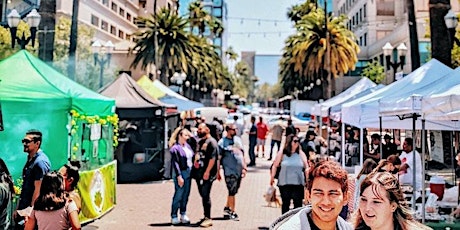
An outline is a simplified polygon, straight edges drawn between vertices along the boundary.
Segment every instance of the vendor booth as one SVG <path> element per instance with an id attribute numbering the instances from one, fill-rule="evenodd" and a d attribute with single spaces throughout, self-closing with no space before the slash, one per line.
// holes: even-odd
<path id="1" fill-rule="evenodd" d="M 114 207 L 116 200 L 115 192 L 116 180 L 116 165 L 113 159 L 113 148 L 116 144 L 117 128 L 118 119 L 115 113 L 115 101 L 111 99 L 98 94 L 74 82 L 26 51 L 23 50 L 0 62 L 0 100 L 3 125 L 4 130 L 0 132 L 0 151 L 16 183 L 21 176 L 23 167 L 27 160 L 27 154 L 23 152 L 21 141 L 28 129 L 40 129 L 44 135 L 41 147 L 51 161 L 52 170 L 56 170 L 69 161 L 80 161 L 82 166 L 80 180 L 77 188 L 82 198 L 82 209 L 80 213 L 80 221 L 85 222 L 100 217 Z"/>
<path id="2" fill-rule="evenodd" d="M 116 113 L 118 114 L 120 122 L 120 132 L 119 145 L 116 151 L 115 156 L 117 160 L 118 179 L 118 183 L 149 181 L 162 179 L 162 174 L 166 145 L 168 138 L 168 120 L 175 120 L 176 124 L 171 124 L 172 128 L 176 127 L 178 114 L 175 106 L 171 105 L 165 104 L 153 98 L 146 92 L 127 74 L 123 73 L 99 92 L 103 95 L 115 99 L 116 103 Z"/>

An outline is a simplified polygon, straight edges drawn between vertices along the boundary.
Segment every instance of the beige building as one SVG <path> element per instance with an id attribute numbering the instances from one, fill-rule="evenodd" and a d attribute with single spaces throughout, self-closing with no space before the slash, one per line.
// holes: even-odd
<path id="1" fill-rule="evenodd" d="M 395 48 L 402 43 L 406 45 L 408 49 L 406 60 L 403 71 L 406 75 L 411 72 L 411 68 L 408 17 L 406 1 L 398 0 L 334 0 L 333 5 L 334 15 L 347 14 L 349 19 L 347 26 L 357 36 L 361 51 L 358 56 L 360 61 L 358 68 L 365 66 L 365 61 L 378 58 L 383 66 L 385 63 L 382 47 L 388 42 Z M 429 28 L 429 0 L 416 0 L 414 3 L 420 54 L 422 64 L 426 62 L 429 55 L 430 39 L 425 37 Z M 393 69 L 387 72 L 387 79 L 383 83 L 387 84 L 393 82 Z M 451 1 L 452 8 L 455 12 L 459 12 L 460 8 L 458 1 Z M 397 71 L 402 71 L 399 67 Z"/>

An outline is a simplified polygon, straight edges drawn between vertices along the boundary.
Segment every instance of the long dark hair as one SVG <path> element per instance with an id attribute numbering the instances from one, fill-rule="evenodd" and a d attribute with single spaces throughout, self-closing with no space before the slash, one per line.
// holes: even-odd
<path id="1" fill-rule="evenodd" d="M 46 174 L 43 178 L 42 183 L 40 187 L 40 193 L 37 199 L 34 204 L 34 210 L 45 211 L 49 211 L 58 210 L 64 207 L 66 203 L 66 194 L 64 190 L 63 181 L 63 176 L 55 172 L 51 172 Z"/>
<path id="2" fill-rule="evenodd" d="M 285 145 L 283 149 L 283 154 L 288 155 L 286 156 L 291 156 L 292 152 L 292 142 L 293 140 L 296 136 L 293 134 L 291 134 L 287 136 L 286 137 Z M 299 153 L 300 145 L 300 143 L 294 151 L 295 153 Z"/>
<path id="3" fill-rule="evenodd" d="M 8 184 L 11 194 L 15 194 L 14 185 L 12 178 L 6 164 L 2 158 L 0 158 L 0 183 L 4 183 Z"/>
<path id="4" fill-rule="evenodd" d="M 67 164 L 63 166 L 66 168 L 67 176 L 67 178 L 72 178 L 73 180 L 70 186 L 73 191 L 76 187 L 79 181 L 80 177 L 79 173 L 80 163 L 77 161 L 71 161 Z"/>

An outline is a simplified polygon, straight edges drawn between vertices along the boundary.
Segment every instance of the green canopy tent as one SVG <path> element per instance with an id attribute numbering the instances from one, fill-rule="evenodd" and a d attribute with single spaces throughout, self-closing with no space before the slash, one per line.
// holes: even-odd
<path id="1" fill-rule="evenodd" d="M 116 131 L 117 118 L 115 114 L 115 101 L 88 89 L 71 80 L 26 51 L 23 50 L 0 62 L 0 103 L 4 130 L 0 132 L 0 157 L 4 159 L 12 174 L 15 179 L 19 179 L 27 157 L 23 150 L 21 141 L 28 129 L 40 129 L 43 134 L 42 148 L 50 159 L 53 170 L 58 169 L 70 160 L 82 161 L 82 179 L 79 188 L 84 203 L 91 208 L 92 199 L 90 189 L 95 190 L 93 181 L 85 182 L 85 176 L 88 176 L 87 180 L 94 180 L 94 173 L 84 173 L 112 165 L 113 157 L 114 130 Z M 96 210 L 82 210 L 82 215 L 91 218 L 99 216 L 114 204 L 101 204 L 97 201 L 99 207 L 93 208 Z M 115 197 L 111 187 L 110 182 L 103 182 L 109 187 L 97 188 L 104 191 L 112 190 L 113 194 L 101 194 Z"/>

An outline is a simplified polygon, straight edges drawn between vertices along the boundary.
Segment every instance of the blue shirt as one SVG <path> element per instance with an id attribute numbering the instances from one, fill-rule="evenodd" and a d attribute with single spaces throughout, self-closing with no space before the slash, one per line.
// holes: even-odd
<path id="1" fill-rule="evenodd" d="M 28 160 L 24 167 L 22 176 L 23 182 L 18 209 L 19 210 L 26 208 L 29 206 L 31 206 L 32 198 L 35 188 L 34 182 L 38 180 L 42 180 L 45 174 L 49 172 L 51 168 L 51 164 L 48 158 L 42 150 L 40 149 L 35 155 L 32 159 Z"/>

